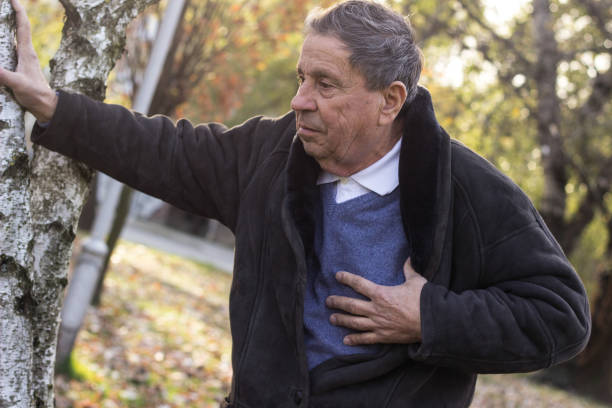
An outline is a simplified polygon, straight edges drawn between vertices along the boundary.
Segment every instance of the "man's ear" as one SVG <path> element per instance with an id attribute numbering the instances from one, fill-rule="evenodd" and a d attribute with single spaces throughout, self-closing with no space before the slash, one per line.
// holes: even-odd
<path id="1" fill-rule="evenodd" d="M 407 97 L 407 91 L 405 85 L 400 81 L 394 81 L 385 89 L 381 91 L 384 99 L 384 102 L 381 108 L 378 125 L 382 126 L 390 124 L 393 122 L 399 113 Z"/>

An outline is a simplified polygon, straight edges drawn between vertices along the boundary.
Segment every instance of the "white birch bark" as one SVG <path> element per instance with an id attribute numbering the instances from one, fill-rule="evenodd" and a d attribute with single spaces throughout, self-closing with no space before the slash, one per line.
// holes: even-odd
<path id="1" fill-rule="evenodd" d="M 5 89 L 0 89 L 0 407 L 28 408 L 31 404 L 27 394 L 32 384 L 33 344 L 22 340 L 32 338 L 31 299 L 29 294 L 31 286 L 31 257 L 29 250 L 32 240 L 28 187 L 29 167 L 24 135 L 23 112 Z M 9 0 L 0 0 L 0 64 L 7 69 L 14 69 L 16 64 L 16 55 L 13 41 L 14 35 L 14 20 Z"/>
<path id="2" fill-rule="evenodd" d="M 83 165 L 39 147 L 35 147 L 33 159 L 29 160 L 25 149 L 22 111 L 5 91 L 0 92 L 0 408 L 34 408 L 53 407 L 53 378 L 60 308 L 64 288 L 67 282 L 67 269 L 77 221 L 84 201 L 87 195 L 92 172 Z M 104 98 L 107 76 L 122 52 L 127 24 L 147 5 L 157 0 L 60 0 L 66 11 L 66 19 L 60 48 L 51 63 L 52 73 L 51 84 L 53 88 L 83 93 L 100 100 Z M 14 68 L 15 60 L 12 29 L 14 25 L 10 0 L 0 0 L 0 63 L 3 67 Z"/>

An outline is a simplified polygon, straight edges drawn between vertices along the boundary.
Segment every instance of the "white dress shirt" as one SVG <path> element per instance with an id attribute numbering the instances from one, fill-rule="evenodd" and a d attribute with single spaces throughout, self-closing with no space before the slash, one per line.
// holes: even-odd
<path id="1" fill-rule="evenodd" d="M 317 181 L 317 185 L 335 182 L 337 182 L 336 195 L 336 203 L 341 203 L 365 194 L 371 191 L 381 196 L 391 193 L 399 184 L 398 167 L 399 169 L 399 158 L 401 142 L 401 137 L 391 150 L 381 158 L 366 168 L 348 177 L 340 177 L 323 170 L 322 171 Z"/>

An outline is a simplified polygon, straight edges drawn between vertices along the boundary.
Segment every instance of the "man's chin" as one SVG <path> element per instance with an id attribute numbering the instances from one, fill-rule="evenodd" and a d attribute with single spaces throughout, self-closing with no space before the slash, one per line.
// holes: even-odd
<path id="1" fill-rule="evenodd" d="M 309 142 L 306 138 L 306 141 L 305 138 L 298 135 L 303 145 L 305 153 L 316 159 L 317 159 L 322 156 L 321 155 L 321 150 L 315 143 Z"/>

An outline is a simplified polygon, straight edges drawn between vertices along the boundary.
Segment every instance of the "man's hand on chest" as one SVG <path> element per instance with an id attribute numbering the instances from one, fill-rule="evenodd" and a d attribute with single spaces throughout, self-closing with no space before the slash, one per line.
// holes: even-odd
<path id="1" fill-rule="evenodd" d="M 344 338 L 344 344 L 353 345 L 384 343 L 413 343 L 421 341 L 420 300 L 421 291 L 427 280 L 415 272 L 408 259 L 404 266 L 404 273 L 406 281 L 400 285 L 392 286 L 385 286 L 377 284 L 357 275 L 344 271 L 338 272 L 335 277 L 339 282 L 350 287 L 371 300 L 364 300 L 341 296 L 330 295 L 325 302 L 328 308 L 337 309 L 342 313 L 333 313 L 329 319 L 332 324 L 356 330 L 361 332 L 348 335 Z"/>

